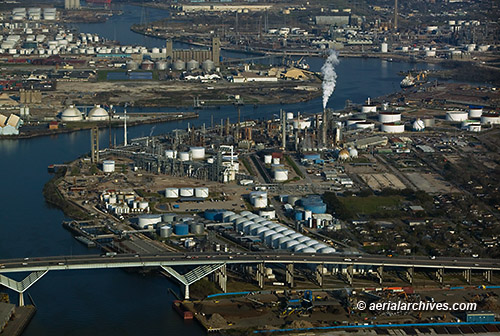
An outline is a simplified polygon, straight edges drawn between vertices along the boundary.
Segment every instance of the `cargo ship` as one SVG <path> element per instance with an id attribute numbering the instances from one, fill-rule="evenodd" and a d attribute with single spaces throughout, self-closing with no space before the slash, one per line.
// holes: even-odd
<path id="1" fill-rule="evenodd" d="M 426 83 L 427 81 L 426 76 L 427 78 L 427 72 L 423 71 L 419 72 L 414 76 L 410 71 L 406 76 L 400 83 L 401 88 L 407 88 Z"/>
<path id="2" fill-rule="evenodd" d="M 185 320 L 189 320 L 193 319 L 193 313 L 186 308 L 182 303 L 183 302 L 179 300 L 175 300 L 174 302 L 173 300 L 172 306 L 177 313 Z"/>

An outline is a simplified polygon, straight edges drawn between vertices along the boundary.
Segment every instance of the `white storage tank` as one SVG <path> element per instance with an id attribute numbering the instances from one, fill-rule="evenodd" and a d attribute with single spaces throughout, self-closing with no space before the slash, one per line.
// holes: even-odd
<path id="1" fill-rule="evenodd" d="M 469 109 L 469 118 L 480 118 L 482 116 L 483 112 L 483 108 L 481 107 L 472 107 L 472 105 Z"/>
<path id="2" fill-rule="evenodd" d="M 294 239 L 300 243 L 302 243 L 310 240 L 310 238 L 302 235 L 302 236 L 296 238 Z"/>
<path id="3" fill-rule="evenodd" d="M 481 124 L 486 125 L 490 124 L 491 125 L 496 124 L 500 124 L 500 116 L 499 114 L 487 113 L 488 114 L 483 114 L 481 117 Z"/>
<path id="4" fill-rule="evenodd" d="M 272 236 L 271 237 L 271 244 L 269 244 L 270 247 L 275 248 L 279 248 L 279 239 L 285 236 L 279 233 Z"/>
<path id="5" fill-rule="evenodd" d="M 373 122 L 367 121 L 362 121 L 354 124 L 354 128 L 357 129 L 373 129 L 375 128 L 375 124 Z"/>
<path id="6" fill-rule="evenodd" d="M 177 151 L 173 150 L 165 150 L 165 156 L 168 158 L 172 158 L 172 159 L 177 157 Z"/>
<path id="7" fill-rule="evenodd" d="M 376 105 L 369 105 L 367 104 L 362 106 L 361 111 L 363 113 L 374 113 L 378 110 L 377 109 Z"/>
<path id="8" fill-rule="evenodd" d="M 276 212 L 275 210 L 271 208 L 272 209 L 265 209 L 259 210 L 259 215 L 268 219 L 272 219 L 276 218 Z M 265 218 L 261 219 L 264 220 L 264 219 Z"/>
<path id="9" fill-rule="evenodd" d="M 419 119 L 415 120 L 412 126 L 413 130 L 416 131 L 423 131 L 425 128 L 425 124 L 423 120 Z"/>
<path id="10" fill-rule="evenodd" d="M 381 53 L 387 53 L 388 51 L 388 44 L 384 42 L 384 43 L 381 44 L 381 48 L 380 49 Z"/>
<path id="11" fill-rule="evenodd" d="M 272 159 L 272 164 L 280 164 L 280 158 L 278 157 Z"/>
<path id="12" fill-rule="evenodd" d="M 143 210 L 147 208 L 148 208 L 149 204 L 147 201 L 140 201 L 138 204 L 138 208 Z"/>
<path id="13" fill-rule="evenodd" d="M 138 218 L 138 226 L 142 229 L 147 228 L 151 226 L 153 226 L 162 221 L 162 219 L 161 215 L 149 214 L 147 215 L 143 215 Z"/>
<path id="14" fill-rule="evenodd" d="M 267 164 L 271 164 L 272 162 L 272 155 L 266 155 L 268 154 L 264 155 L 264 163 Z"/>
<path id="15" fill-rule="evenodd" d="M 300 243 L 294 240 L 290 240 L 281 245 L 282 250 L 283 249 L 291 250 L 295 247 L 294 246 L 301 244 Z"/>
<path id="16" fill-rule="evenodd" d="M 401 113 L 395 112 L 380 112 L 379 115 L 379 122 L 384 123 L 389 123 L 401 121 Z"/>
<path id="17" fill-rule="evenodd" d="M 314 248 L 308 247 L 306 248 L 304 248 L 299 251 L 301 253 L 316 253 L 316 250 Z"/>
<path id="18" fill-rule="evenodd" d="M 236 230 L 242 232 L 244 231 L 244 227 L 248 226 L 252 224 L 254 224 L 250 221 L 245 221 L 241 222 L 238 220 L 240 219 L 236 220 L 235 225 Z"/>
<path id="19" fill-rule="evenodd" d="M 193 188 L 185 187 L 179 189 L 179 193 L 181 197 L 193 197 L 194 195 L 194 190 Z"/>
<path id="20" fill-rule="evenodd" d="M 102 166 L 103 164 L 103 172 L 106 173 L 113 173 L 115 170 L 115 161 L 113 160 L 104 160 Z"/>
<path id="21" fill-rule="evenodd" d="M 276 169 L 274 172 L 274 177 L 275 181 L 280 182 L 287 181 L 288 179 L 288 170 L 284 169 Z"/>
<path id="22" fill-rule="evenodd" d="M 382 132 L 391 133 L 403 133 L 405 130 L 404 124 L 396 123 L 386 123 L 381 125 L 381 130 Z"/>
<path id="23" fill-rule="evenodd" d="M 475 132 L 480 132 L 481 130 L 481 124 L 477 123 L 472 123 L 467 126 L 468 131 Z"/>
<path id="24" fill-rule="evenodd" d="M 223 218 L 223 222 L 228 222 L 230 217 L 231 216 L 235 214 L 235 213 L 231 211 L 227 211 L 225 212 L 224 212 L 222 216 Z"/>
<path id="25" fill-rule="evenodd" d="M 346 125 L 347 127 L 352 126 L 353 126 L 358 123 L 362 122 L 366 122 L 366 119 L 358 118 L 351 118 L 346 121 Z"/>
<path id="26" fill-rule="evenodd" d="M 450 111 L 446 113 L 446 119 L 447 121 L 460 122 L 468 119 L 468 112 L 460 111 Z"/>
<path id="27" fill-rule="evenodd" d="M 318 244 L 318 241 L 314 240 L 315 239 L 311 239 L 306 241 L 305 241 L 302 243 L 308 246 L 308 247 Z"/>
<path id="28" fill-rule="evenodd" d="M 261 225 L 254 223 L 250 224 L 252 225 L 246 226 L 245 225 L 244 230 L 245 234 L 249 234 L 248 235 L 252 233 L 252 231 L 256 229 L 261 227 Z"/>
<path id="29" fill-rule="evenodd" d="M 203 147 L 191 147 L 190 150 L 191 156 L 193 160 L 198 159 L 204 159 L 205 157 L 205 148 Z"/>
<path id="30" fill-rule="evenodd" d="M 321 249 L 317 252 L 327 254 L 333 253 L 336 253 L 336 250 L 334 248 L 328 247 L 326 247 Z"/>
<path id="31" fill-rule="evenodd" d="M 303 244 L 298 244 L 293 246 L 293 251 L 296 252 L 300 252 L 298 251 L 305 249 L 303 248 L 308 248 L 308 246 Z"/>
<path id="32" fill-rule="evenodd" d="M 262 234 L 266 231 L 268 231 L 269 230 L 265 227 L 260 226 L 256 228 L 254 228 L 252 229 L 251 234 L 257 236 L 261 236 L 261 234 Z"/>
<path id="33" fill-rule="evenodd" d="M 179 196 L 179 189 L 177 188 L 166 188 L 165 190 L 165 194 L 166 198 L 178 198 Z"/>
<path id="34" fill-rule="evenodd" d="M 289 235 L 288 236 L 293 239 L 295 240 L 296 239 L 303 236 L 303 235 L 297 232 L 295 232 Z"/>
<path id="35" fill-rule="evenodd" d="M 190 156 L 189 152 L 179 152 L 179 160 L 182 161 L 188 161 L 190 160 Z"/>
<path id="36" fill-rule="evenodd" d="M 209 188 L 207 187 L 199 187 L 195 188 L 195 196 L 199 198 L 208 198 L 209 196 Z"/>

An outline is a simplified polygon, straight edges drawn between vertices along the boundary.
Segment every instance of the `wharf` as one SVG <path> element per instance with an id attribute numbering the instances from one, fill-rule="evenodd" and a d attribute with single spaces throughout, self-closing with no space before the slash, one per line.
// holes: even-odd
<path id="1" fill-rule="evenodd" d="M 26 305 L 28 306 L 16 307 L 15 312 L 13 318 L 7 324 L 2 332 L 0 332 L 0 336 L 16 336 L 21 335 L 30 322 L 36 312 L 36 307 L 32 305 Z"/>

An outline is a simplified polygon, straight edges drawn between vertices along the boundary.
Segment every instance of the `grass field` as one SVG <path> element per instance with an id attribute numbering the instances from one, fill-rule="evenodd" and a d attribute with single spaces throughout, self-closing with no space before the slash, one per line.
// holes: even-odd
<path id="1" fill-rule="evenodd" d="M 399 206 L 403 198 L 400 196 L 395 195 L 393 196 L 376 196 L 358 197 L 354 196 L 344 197 L 339 197 L 339 199 L 347 209 L 354 213 L 370 215 L 373 214 L 388 211 L 390 211 L 394 209 L 399 210 Z"/>

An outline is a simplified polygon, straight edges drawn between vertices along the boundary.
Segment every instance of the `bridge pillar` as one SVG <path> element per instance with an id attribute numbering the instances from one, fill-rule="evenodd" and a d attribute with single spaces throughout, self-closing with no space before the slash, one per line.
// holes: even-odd
<path id="1" fill-rule="evenodd" d="M 440 268 L 436 270 L 436 277 L 439 283 L 442 284 L 443 284 L 444 280 L 444 268 Z"/>
<path id="2" fill-rule="evenodd" d="M 215 272 L 215 279 L 217 283 L 221 290 L 225 293 L 227 292 L 227 273 L 226 266 L 225 264 L 217 270 Z"/>
<path id="3" fill-rule="evenodd" d="M 324 267 L 323 264 L 319 264 L 321 265 L 316 266 L 315 274 L 316 276 L 316 280 L 319 286 L 322 287 L 323 287 L 324 280 L 324 276 L 323 271 Z"/>
<path id="4" fill-rule="evenodd" d="M 491 283 L 492 271 L 490 270 L 485 270 L 483 274 L 485 281 Z"/>
<path id="5" fill-rule="evenodd" d="M 414 267 L 411 267 L 407 269 L 405 274 L 407 279 L 410 284 L 413 284 L 414 280 Z"/>
<path id="6" fill-rule="evenodd" d="M 23 293 L 46 274 L 48 270 L 42 271 L 36 271 L 31 273 L 25 278 L 20 282 L 16 281 L 5 276 L 0 273 L 0 284 L 6 287 L 19 293 L 19 306 L 24 306 L 24 298 Z"/>
<path id="7" fill-rule="evenodd" d="M 467 284 L 471 284 L 471 269 L 467 269 L 463 271 L 463 275 L 467 283 Z"/>
<path id="8" fill-rule="evenodd" d="M 353 265 L 348 265 L 347 268 L 346 276 L 348 284 L 351 286 L 353 285 L 353 275 L 354 277 Z"/>
<path id="9" fill-rule="evenodd" d="M 264 288 L 265 270 L 265 264 L 263 263 L 259 263 L 257 266 L 256 277 L 257 283 L 258 281 L 258 286 L 262 289 Z"/>
<path id="10" fill-rule="evenodd" d="M 286 277 L 286 282 L 290 288 L 293 288 L 294 286 L 294 274 L 293 276 L 294 270 L 294 264 L 291 263 L 286 265 L 286 274 L 285 279 Z"/>
<path id="11" fill-rule="evenodd" d="M 19 295 L 19 305 L 20 307 L 24 306 L 24 299 L 23 292 L 20 292 Z"/>
<path id="12" fill-rule="evenodd" d="M 188 295 L 190 295 L 189 290 L 189 284 L 185 284 L 184 287 L 184 296 L 185 300 L 189 300 L 190 296 Z"/>
<path id="13" fill-rule="evenodd" d="M 384 268 L 383 266 L 379 266 L 378 268 L 377 266 L 376 273 L 377 277 L 379 281 L 379 284 L 382 285 L 383 281 L 383 268 Z"/>

